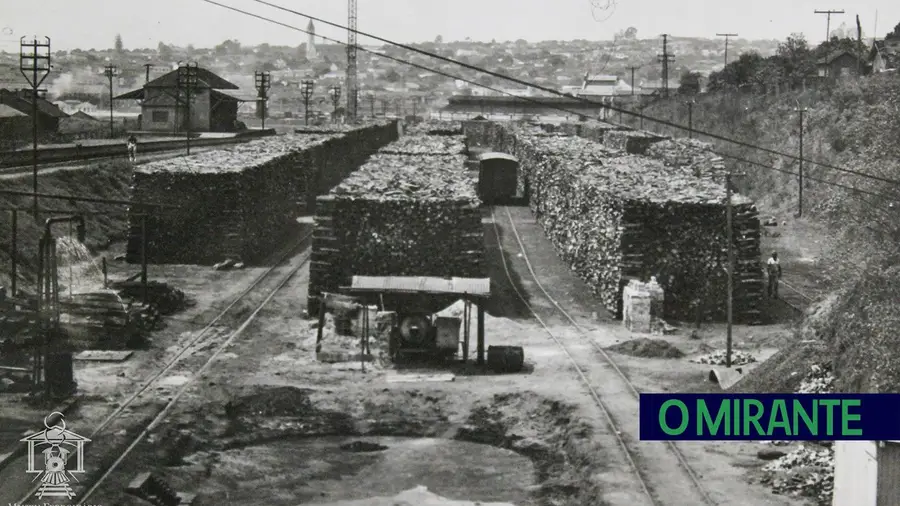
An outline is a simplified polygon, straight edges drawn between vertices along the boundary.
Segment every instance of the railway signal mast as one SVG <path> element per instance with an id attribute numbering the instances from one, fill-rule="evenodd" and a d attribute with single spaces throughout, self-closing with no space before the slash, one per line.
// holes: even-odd
<path id="1" fill-rule="evenodd" d="M 311 98 L 313 94 L 314 86 L 314 81 L 310 80 L 303 80 L 301 83 L 301 94 L 303 98 L 304 104 L 304 114 L 305 124 L 308 125 L 309 115 L 309 103 Z"/>
<path id="2" fill-rule="evenodd" d="M 30 42 L 26 42 L 24 35 L 20 40 L 20 71 L 32 87 L 32 126 L 33 148 L 33 191 L 34 195 L 33 206 L 33 213 L 36 220 L 38 215 L 38 184 L 37 180 L 38 170 L 37 156 L 38 132 L 38 120 L 37 115 L 40 86 L 49 74 L 51 69 L 50 37 L 45 37 L 45 42 L 38 42 L 36 37 Z"/>
<path id="3" fill-rule="evenodd" d="M 271 77 L 270 72 L 264 71 L 257 71 L 255 74 L 255 84 L 258 94 L 258 100 L 257 102 L 261 119 L 261 123 L 262 129 L 265 129 L 265 122 L 267 114 L 267 109 L 268 93 L 271 87 Z"/>
<path id="4" fill-rule="evenodd" d="M 346 113 L 348 122 L 355 122 L 357 115 L 358 93 L 357 54 L 357 0 L 348 0 L 348 32 L 347 55 L 347 69 L 346 73 L 347 89 L 347 109 Z"/>

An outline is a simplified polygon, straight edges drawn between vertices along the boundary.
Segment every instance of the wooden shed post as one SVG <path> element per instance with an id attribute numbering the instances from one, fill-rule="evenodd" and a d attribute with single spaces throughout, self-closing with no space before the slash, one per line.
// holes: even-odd
<path id="1" fill-rule="evenodd" d="M 485 344 L 484 333 L 484 301 L 482 301 L 478 304 L 477 325 L 477 365 L 484 365 Z"/>

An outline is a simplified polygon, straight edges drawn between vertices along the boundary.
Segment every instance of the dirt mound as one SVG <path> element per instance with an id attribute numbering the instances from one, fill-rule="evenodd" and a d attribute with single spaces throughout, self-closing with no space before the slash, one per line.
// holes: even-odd
<path id="1" fill-rule="evenodd" d="M 684 353 L 667 341 L 659 339 L 642 338 L 638 338 L 614 345 L 607 348 L 608 350 L 627 355 L 644 358 L 680 358 L 684 356 Z"/>
<path id="2" fill-rule="evenodd" d="M 799 343 L 789 346 L 774 355 L 743 377 L 728 390 L 729 392 L 752 393 L 794 393 L 798 391 L 812 366 L 827 358 L 826 348 L 820 343 Z"/>
<path id="3" fill-rule="evenodd" d="M 254 394 L 239 398 L 226 404 L 226 413 L 230 416 L 242 416 L 240 415 L 267 417 L 290 416 L 308 412 L 312 410 L 312 403 L 309 396 L 312 390 L 290 387 L 276 387 L 259 390 Z"/>
<path id="4" fill-rule="evenodd" d="M 149 303 L 155 307 L 160 314 L 165 315 L 173 314 L 185 308 L 189 303 L 183 291 L 166 283 L 157 281 L 148 281 L 147 286 L 147 296 Z M 141 283 L 137 281 L 130 281 L 128 282 L 115 282 L 111 284 L 112 288 L 118 291 L 121 297 L 139 300 L 143 297 L 143 289 Z"/>

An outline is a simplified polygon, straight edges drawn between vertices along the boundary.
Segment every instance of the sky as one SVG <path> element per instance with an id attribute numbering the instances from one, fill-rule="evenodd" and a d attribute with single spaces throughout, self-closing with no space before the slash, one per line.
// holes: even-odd
<path id="1" fill-rule="evenodd" d="M 614 34 L 633 25 L 642 39 L 656 38 L 663 34 L 714 38 L 716 33 L 736 33 L 747 39 L 783 39 L 793 32 L 804 33 L 811 42 L 821 42 L 826 33 L 826 17 L 813 10 L 846 10 L 846 14 L 832 14 L 832 30 L 844 22 L 855 32 L 855 15 L 859 14 L 865 37 L 872 37 L 876 24 L 879 39 L 900 21 L 900 3 L 896 0 L 859 0 L 830 3 L 801 0 L 758 0 L 751 2 L 732 0 L 519 0 L 358 0 L 358 30 L 400 42 L 432 41 L 439 34 L 446 41 L 467 39 L 478 40 L 610 40 Z M 199 0 L 41 0 L 40 7 L 17 0 L 0 0 L 0 50 L 18 52 L 18 37 L 50 36 L 53 51 L 112 47 L 116 33 L 121 34 L 126 48 L 155 47 L 160 41 L 181 46 L 211 47 L 227 39 L 236 39 L 244 44 L 298 45 L 306 40 L 305 34 L 248 17 Z M 347 4 L 344 0 L 269 0 L 273 3 L 346 26 Z M 216 0 L 216 1 L 305 29 L 308 19 L 248 0 Z M 317 23 L 316 33 L 346 41 L 346 32 Z M 370 39 L 360 36 L 359 44 L 380 44 Z"/>

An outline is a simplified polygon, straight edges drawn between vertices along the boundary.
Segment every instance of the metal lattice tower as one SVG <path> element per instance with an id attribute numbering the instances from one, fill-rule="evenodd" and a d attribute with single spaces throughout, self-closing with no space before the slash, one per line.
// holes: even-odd
<path id="1" fill-rule="evenodd" d="M 346 77 L 347 85 L 347 109 L 346 113 L 348 121 L 355 121 L 357 116 L 358 88 L 357 59 L 357 0 L 348 0 L 348 32 L 347 55 L 347 73 Z"/>

